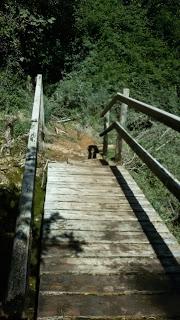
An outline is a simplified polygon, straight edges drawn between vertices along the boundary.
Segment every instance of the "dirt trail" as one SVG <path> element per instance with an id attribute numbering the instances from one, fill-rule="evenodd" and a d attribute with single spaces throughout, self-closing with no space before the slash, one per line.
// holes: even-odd
<path id="1" fill-rule="evenodd" d="M 69 159 L 76 160 L 82 160 L 88 158 L 88 146 L 96 144 L 95 138 L 91 137 L 93 136 L 92 130 L 87 128 L 81 128 L 75 124 L 63 124 L 65 125 L 55 124 L 54 127 L 54 132 L 50 134 L 45 144 L 45 155 L 48 160 L 65 161 Z"/>

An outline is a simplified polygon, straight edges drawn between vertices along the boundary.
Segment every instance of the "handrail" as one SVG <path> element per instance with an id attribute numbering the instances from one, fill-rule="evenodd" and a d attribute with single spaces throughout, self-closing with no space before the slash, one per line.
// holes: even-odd
<path id="1" fill-rule="evenodd" d="M 162 110 L 129 97 L 127 93 L 129 89 L 124 89 L 123 92 L 125 94 L 118 93 L 114 96 L 110 102 L 105 108 L 101 114 L 102 118 L 104 115 L 104 131 L 99 136 L 104 136 L 103 151 L 103 156 L 107 155 L 108 146 L 108 142 L 107 133 L 115 129 L 118 134 L 118 140 L 117 149 L 116 160 L 121 161 L 122 157 L 122 139 L 126 140 L 125 141 L 132 149 L 146 164 L 149 168 L 161 181 L 167 188 L 176 198 L 180 200 L 180 182 L 174 178 L 172 174 L 167 170 L 154 158 L 125 130 L 124 126 L 124 122 L 121 116 L 120 122 L 115 122 L 109 125 L 109 116 L 110 110 L 117 101 L 121 101 L 121 115 L 123 108 L 126 104 L 131 107 L 138 111 L 148 115 L 165 124 L 177 131 L 180 132 L 180 117 Z"/>
<path id="2" fill-rule="evenodd" d="M 172 194 L 179 200 L 180 200 L 180 182 L 172 176 L 172 174 L 167 170 L 154 158 L 134 139 L 131 136 L 118 122 L 114 122 L 105 130 L 101 133 L 100 134 L 101 137 L 105 135 L 114 129 L 118 130 L 117 131 L 126 142 L 132 149 L 146 164 L 151 170 L 161 181 Z"/>
<path id="3" fill-rule="evenodd" d="M 12 254 L 11 265 L 9 277 L 6 301 L 6 308 L 9 314 L 15 315 L 21 318 L 23 312 L 26 295 L 28 280 L 28 269 L 30 253 L 32 219 L 33 215 L 33 204 L 35 185 L 37 158 L 38 148 L 44 135 L 43 133 L 44 129 L 43 91 L 42 84 L 42 75 L 37 75 L 32 115 L 27 149 L 23 179 L 19 205 L 19 214 L 17 220 Z"/>
<path id="4" fill-rule="evenodd" d="M 130 107 L 134 108 L 135 110 L 143 113 L 149 116 L 153 117 L 153 118 L 179 132 L 180 132 L 180 117 L 177 116 L 173 114 L 167 112 L 158 108 L 145 103 L 134 99 L 129 97 L 127 97 L 120 93 L 117 93 L 112 99 L 108 105 L 105 108 L 101 114 L 101 117 L 105 116 L 105 115 L 113 106 L 115 104 L 119 101 L 126 104 Z"/>

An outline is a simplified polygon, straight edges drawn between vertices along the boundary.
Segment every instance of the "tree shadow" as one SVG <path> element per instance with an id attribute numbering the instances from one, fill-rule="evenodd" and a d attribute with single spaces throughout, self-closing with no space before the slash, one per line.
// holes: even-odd
<path id="1" fill-rule="evenodd" d="M 111 169 L 126 197 L 145 234 L 148 239 L 158 258 L 165 271 L 166 275 L 168 276 L 172 283 L 173 287 L 175 291 L 180 292 L 180 266 L 178 262 L 167 245 L 162 237 L 156 229 L 152 222 L 150 221 L 149 217 L 139 202 L 127 183 L 123 176 L 120 172 L 116 166 L 110 166 Z"/>
<path id="2" fill-rule="evenodd" d="M 58 229 L 57 231 L 57 235 L 52 235 L 51 231 L 52 225 L 52 224 L 60 221 L 61 220 L 65 222 L 67 220 L 62 216 L 64 215 L 57 213 L 59 212 L 53 212 L 52 214 L 50 213 L 48 218 L 44 218 L 43 222 L 42 231 L 42 237 L 41 258 L 41 263 L 43 263 L 43 256 L 46 256 L 48 253 L 50 248 L 54 247 L 58 250 L 65 250 L 73 253 L 77 256 L 84 251 L 83 249 L 83 245 L 87 245 L 85 241 L 79 241 L 79 240 L 75 238 L 74 234 L 71 230 L 70 232 L 65 231 L 60 234 L 58 234 Z"/>

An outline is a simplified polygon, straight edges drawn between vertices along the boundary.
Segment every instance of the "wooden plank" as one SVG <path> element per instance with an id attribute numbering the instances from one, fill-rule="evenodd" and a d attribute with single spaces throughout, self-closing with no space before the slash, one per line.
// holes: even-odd
<path id="1" fill-rule="evenodd" d="M 102 189 L 96 188 L 92 188 L 86 187 L 88 188 L 81 187 L 83 188 L 68 187 L 68 186 L 61 188 L 63 187 L 58 188 L 54 185 L 53 184 L 49 185 L 49 183 L 46 188 L 47 194 L 52 194 L 56 196 L 60 196 L 65 195 L 65 196 L 69 195 L 78 196 L 99 196 L 100 198 L 103 197 L 109 198 L 114 197 L 125 198 L 124 194 L 123 194 L 121 189 L 119 187 L 111 189 L 109 188 L 100 188 Z M 139 194 L 137 197 L 137 199 L 146 199 L 143 194 Z M 133 196 L 134 199 L 134 197 L 130 192 L 129 195 L 130 200 Z"/>
<path id="2" fill-rule="evenodd" d="M 106 258 L 111 257 L 140 257 L 138 256 L 145 257 L 156 257 L 156 255 L 149 243 L 122 243 L 124 244 L 118 243 L 101 243 L 100 241 L 96 243 L 86 243 L 85 241 L 77 242 L 72 233 L 68 240 L 68 237 L 64 240 L 59 239 L 54 246 L 52 243 L 49 247 L 45 246 L 45 256 L 52 257 L 54 256 L 54 259 L 57 255 L 63 257 L 68 256 L 91 257 L 104 257 L 106 254 Z M 179 245 L 173 244 L 169 244 L 168 246 L 170 250 L 164 250 L 164 244 L 162 243 L 156 245 L 156 250 L 158 253 L 158 257 L 171 257 L 173 251 L 175 257 L 180 258 Z"/>
<path id="3" fill-rule="evenodd" d="M 44 219 L 44 225 L 46 229 L 46 225 L 51 229 L 49 230 L 57 229 L 61 230 L 60 229 L 64 228 L 64 230 L 72 230 L 97 231 L 109 231 L 107 230 L 113 231 L 117 230 L 122 232 L 127 231 L 140 231 L 142 230 L 142 226 L 145 226 L 148 231 L 154 231 L 154 227 L 155 227 L 157 231 L 165 232 L 169 232 L 168 228 L 162 223 L 160 222 L 154 222 L 152 226 L 149 222 L 143 221 L 140 223 L 136 221 L 124 221 L 123 225 L 121 222 L 117 223 L 117 221 L 107 221 L 109 220 L 100 221 L 92 220 L 90 224 L 89 221 L 85 220 L 59 220 L 53 219 L 56 220 L 50 223 L 49 219 Z"/>
<path id="4" fill-rule="evenodd" d="M 172 286 L 170 281 L 164 273 L 155 274 L 157 273 L 146 272 L 148 273 L 140 274 L 136 273 L 128 274 L 122 273 L 118 275 L 100 275 L 82 274 L 78 275 L 74 274 L 42 274 L 41 279 L 41 291 L 57 291 L 66 292 L 87 293 L 97 293 L 101 294 L 106 293 L 120 293 L 120 292 L 133 290 L 140 291 L 150 291 L 157 292 L 165 290 L 171 290 Z"/>
<path id="5" fill-rule="evenodd" d="M 92 316 L 93 317 L 87 316 L 78 316 L 78 319 L 76 316 L 76 319 L 81 320 L 112 320 L 112 317 L 108 317 L 108 315 L 105 319 L 104 316 L 100 317 L 96 317 Z M 72 317 L 66 316 L 54 316 L 50 317 L 38 317 L 38 320 L 71 320 Z M 135 316 L 129 316 L 131 317 L 126 317 L 126 320 L 144 320 L 144 319 L 143 315 L 140 319 L 140 316 L 135 317 Z M 177 317 L 169 317 L 167 318 L 166 316 L 164 317 L 161 316 L 160 320 L 178 320 Z M 123 316 L 116 316 L 118 317 L 113 316 L 113 320 L 123 320 L 125 319 L 121 317 Z"/>
<path id="6" fill-rule="evenodd" d="M 85 178 L 92 177 L 99 177 L 101 178 L 102 176 L 106 178 L 112 178 L 112 173 L 110 172 L 104 171 L 100 172 L 96 171 L 90 172 L 89 170 L 85 171 L 68 171 L 70 170 L 61 171 L 54 169 L 56 170 L 48 170 L 48 175 L 49 173 L 52 177 L 54 175 L 60 177 L 74 177 L 74 176 L 78 178 L 79 177 L 84 177 L 85 175 Z"/>
<path id="7" fill-rule="evenodd" d="M 128 200 L 122 197 L 118 197 L 118 196 L 113 198 L 109 197 L 108 199 L 104 197 L 94 196 L 93 197 L 89 196 L 84 196 L 83 199 L 83 204 L 89 203 L 90 205 L 92 204 L 96 205 L 96 203 L 99 204 L 111 204 L 119 206 L 122 204 L 128 204 Z M 51 194 L 46 196 L 46 201 L 47 203 L 56 202 L 65 202 L 70 203 L 68 202 L 75 203 L 73 202 L 82 204 L 82 198 L 78 197 L 79 196 L 65 195 L 60 196 L 58 195 Z M 149 204 L 146 200 L 142 200 L 143 205 L 148 204 L 149 206 Z M 136 203 L 136 200 L 132 198 L 131 201 L 131 203 Z"/>
<path id="8" fill-rule="evenodd" d="M 102 167 L 102 163 L 97 159 L 93 159 L 83 160 L 79 161 L 79 160 L 68 159 L 68 162 L 58 162 L 54 161 L 56 162 L 51 161 L 50 163 L 50 167 L 53 163 L 53 167 L 55 166 L 59 167 L 59 165 L 66 167 L 71 167 L 69 166 L 76 167 L 81 167 L 79 168 L 86 167 L 94 167 L 94 166 L 98 168 L 101 167 Z"/>
<path id="9" fill-rule="evenodd" d="M 114 122 L 109 128 L 109 129 L 101 133 L 100 136 L 102 136 L 115 129 L 120 133 L 122 137 L 126 142 L 132 149 L 143 161 L 149 168 L 161 181 L 170 192 L 176 197 L 180 200 L 180 182 L 176 179 L 154 158 L 138 143 L 129 134 L 118 122 Z"/>
<path id="10" fill-rule="evenodd" d="M 59 174 L 70 174 L 68 173 L 77 174 L 82 174 L 86 173 L 93 174 L 97 173 L 98 174 L 104 174 L 102 173 L 109 175 L 111 174 L 111 170 L 110 170 L 109 166 L 95 167 L 86 166 L 88 167 L 66 166 L 68 167 L 62 166 L 58 166 L 60 167 L 54 166 L 48 166 L 49 171 L 53 172 L 57 172 Z"/>
<path id="11" fill-rule="evenodd" d="M 59 162 L 54 164 L 53 162 L 49 162 L 49 169 L 51 170 L 64 171 L 69 170 L 70 172 L 73 171 L 73 172 L 76 171 L 84 172 L 89 171 L 95 172 L 93 171 L 101 172 L 101 169 L 104 172 L 110 172 L 110 169 L 108 165 L 103 165 L 94 167 L 94 166 L 92 167 L 88 165 L 90 161 L 91 164 L 91 161 L 94 163 L 92 158 L 92 160 L 90 160 L 89 159 L 86 167 L 81 166 L 81 161 L 79 161 L 78 165 L 62 164 Z M 99 159 L 98 162 L 99 164 Z"/>
<path id="12" fill-rule="evenodd" d="M 64 187 L 72 187 L 76 188 L 85 189 L 85 182 L 81 183 L 83 182 L 74 181 L 74 182 L 53 181 L 55 182 L 51 181 L 53 182 L 49 182 L 49 185 L 55 186 L 56 184 L 57 188 Z M 107 187 L 113 189 L 117 187 L 118 187 L 117 183 L 115 180 L 112 184 L 112 182 L 110 183 L 104 184 L 104 182 L 98 182 L 100 183 L 94 182 L 88 183 L 88 187 L 99 190 L 102 186 L 103 185 L 105 189 Z"/>
<path id="13" fill-rule="evenodd" d="M 60 316 L 58 315 L 68 316 L 73 318 L 79 316 L 86 316 L 90 317 L 93 316 L 100 317 L 98 316 L 105 317 L 124 316 L 135 317 L 133 316 L 148 317 L 173 316 L 180 317 L 180 310 L 178 307 L 180 296 L 176 294 L 171 294 L 165 293 L 160 295 L 158 294 L 151 295 L 147 294 L 141 295 L 134 294 L 114 296 L 108 296 L 84 295 L 71 295 L 45 294 L 41 293 L 39 299 L 39 316 Z"/>
<path id="14" fill-rule="evenodd" d="M 131 243 L 132 244 L 126 243 L 100 243 L 102 242 L 86 244 L 85 241 L 79 242 L 72 236 L 68 241 L 61 241 L 61 239 L 54 244 L 49 245 L 44 247 L 44 256 L 42 253 L 42 259 L 45 258 L 50 257 L 55 260 L 57 256 L 62 257 L 79 257 L 92 258 L 90 257 L 103 258 L 105 254 L 105 256 L 110 258 L 131 257 L 129 258 L 136 257 L 143 257 L 156 258 L 156 254 L 149 243 L 135 243 L 137 244 Z M 180 254 L 179 247 L 175 244 L 168 244 L 169 250 L 165 250 L 163 244 L 156 244 L 156 252 L 158 252 L 158 258 L 165 257 L 172 257 L 172 251 L 176 258 L 180 258 Z"/>
<path id="15" fill-rule="evenodd" d="M 53 176 L 48 175 L 48 181 L 54 183 L 60 181 L 61 183 L 63 182 L 68 183 L 79 182 L 77 183 L 96 184 L 104 184 L 102 185 L 117 183 L 115 178 L 113 176 L 111 177 L 106 177 L 100 178 L 96 176 L 93 177 L 89 176 L 84 177 L 82 176 L 76 177 L 78 176 L 68 176 L 66 177 L 62 176 L 60 177 L 55 175 Z"/>
<path id="16" fill-rule="evenodd" d="M 72 184 L 70 187 L 66 185 L 67 186 L 62 185 L 61 184 L 59 188 L 52 183 L 47 185 L 46 189 L 46 193 L 48 194 L 63 195 L 68 195 L 72 194 L 73 195 L 77 195 L 81 194 L 81 196 L 95 196 L 99 195 L 101 197 L 102 195 L 102 197 L 106 195 L 106 198 L 110 198 L 114 196 L 125 197 L 123 193 L 121 188 L 118 186 L 110 189 L 109 187 L 95 187 L 91 188 L 87 186 L 85 189 L 84 186 L 80 185 L 80 186 L 77 185 L 73 187 Z M 137 191 L 139 190 L 137 188 L 136 193 L 136 199 L 146 199 L 142 193 Z M 126 196 L 128 196 L 128 199 L 134 198 L 133 194 L 129 190 L 129 193 L 127 189 Z"/>
<path id="17" fill-rule="evenodd" d="M 133 211 L 123 212 L 125 211 L 111 212 L 105 212 L 97 211 L 99 212 L 87 211 L 85 212 L 81 210 L 82 211 L 70 210 L 54 210 L 56 211 L 45 210 L 44 217 L 45 219 L 49 219 L 50 220 L 56 218 L 57 220 L 60 219 L 67 219 L 72 220 L 70 219 L 99 220 L 106 220 L 127 221 L 125 220 L 132 221 L 158 221 L 162 222 L 162 220 L 158 215 L 154 214 L 151 215 L 150 219 L 147 217 L 142 216 L 142 218 L 138 219 L 135 215 Z"/>
<path id="18" fill-rule="evenodd" d="M 47 188 L 54 188 L 57 190 L 61 190 L 65 188 L 67 189 L 68 188 L 77 190 L 81 190 L 86 191 L 84 190 L 89 190 L 93 192 L 97 191 L 102 192 L 104 191 L 105 192 L 109 190 L 111 193 L 112 191 L 112 190 L 116 193 L 118 192 L 122 192 L 120 187 L 117 184 L 117 183 L 105 185 L 102 186 L 102 182 L 101 184 L 89 184 L 86 188 L 84 184 L 76 182 L 72 183 L 68 183 L 57 181 L 59 182 L 54 183 L 52 182 L 48 182 Z M 113 190 L 112 188 L 113 186 Z"/>
<path id="19" fill-rule="evenodd" d="M 140 257 L 142 256 L 136 257 L 132 257 L 124 258 L 126 257 L 116 258 L 95 258 L 97 257 L 92 258 L 72 257 L 61 258 L 57 256 L 56 260 L 49 257 L 45 257 L 42 261 L 40 274 L 49 273 L 56 273 L 60 274 L 60 273 L 83 274 L 118 274 L 123 272 L 128 273 L 141 273 L 145 272 L 160 273 L 164 272 L 164 269 L 161 264 L 159 260 L 154 258 Z M 176 270 L 174 267 L 174 271 Z"/>
<path id="20" fill-rule="evenodd" d="M 133 232 L 127 231 L 123 232 L 116 230 L 94 231 L 87 231 L 77 230 L 73 231 L 69 230 L 70 231 L 55 229 L 48 230 L 44 228 L 43 235 L 43 243 L 46 245 L 59 243 L 59 241 L 65 242 L 69 241 L 74 238 L 77 242 L 94 243 L 123 243 L 128 244 L 135 243 L 133 244 L 140 243 L 148 243 L 150 246 L 150 243 L 143 231 L 137 231 Z M 161 232 L 161 236 L 166 244 L 177 244 L 176 239 L 168 232 Z M 151 244 L 154 243 L 161 244 L 162 241 L 155 232 L 152 232 Z"/>
<path id="21" fill-rule="evenodd" d="M 137 204 L 137 200 L 132 197 L 129 201 L 124 197 L 122 196 L 120 197 L 119 195 L 115 197 L 116 196 L 108 197 L 106 199 L 106 197 L 94 195 L 95 196 L 84 195 L 83 198 L 83 203 L 90 203 L 99 204 L 97 203 L 106 204 L 115 204 L 121 206 L 121 204 L 129 204 L 127 203 L 133 204 Z M 47 203 L 54 202 L 67 202 L 67 203 L 71 202 L 82 203 L 82 195 L 67 195 L 51 194 L 47 194 L 46 197 L 46 201 Z M 149 206 L 149 202 L 145 199 L 143 199 L 140 201 L 142 206 Z"/>
<path id="22" fill-rule="evenodd" d="M 116 203 L 92 203 L 94 202 L 88 203 L 84 202 L 82 203 L 73 202 L 53 201 L 51 202 L 46 202 L 45 205 L 45 210 L 51 209 L 54 208 L 54 210 L 58 210 L 62 209 L 69 210 L 88 210 L 88 211 L 92 210 L 97 211 L 101 210 L 108 211 L 117 211 L 122 209 L 125 210 L 132 209 L 130 205 L 127 201 Z M 140 206 L 135 204 L 133 207 L 134 210 L 139 210 L 140 212 Z M 150 205 L 146 205 L 147 210 L 148 208 L 150 212 L 151 210 L 151 209 Z"/>

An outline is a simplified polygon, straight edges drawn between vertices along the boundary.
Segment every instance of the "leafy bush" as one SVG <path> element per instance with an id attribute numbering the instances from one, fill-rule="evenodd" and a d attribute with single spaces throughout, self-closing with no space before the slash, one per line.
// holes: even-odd
<path id="1" fill-rule="evenodd" d="M 13 74 L 8 72 L 1 72 L 0 75 L 0 80 L 1 84 L 0 89 L 0 112 L 3 112 L 7 114 L 10 113 L 14 114 L 18 111 L 23 109 L 28 111 L 31 112 L 32 106 L 32 104 L 33 92 L 28 92 L 26 86 L 25 82 L 19 78 L 19 76 Z"/>

